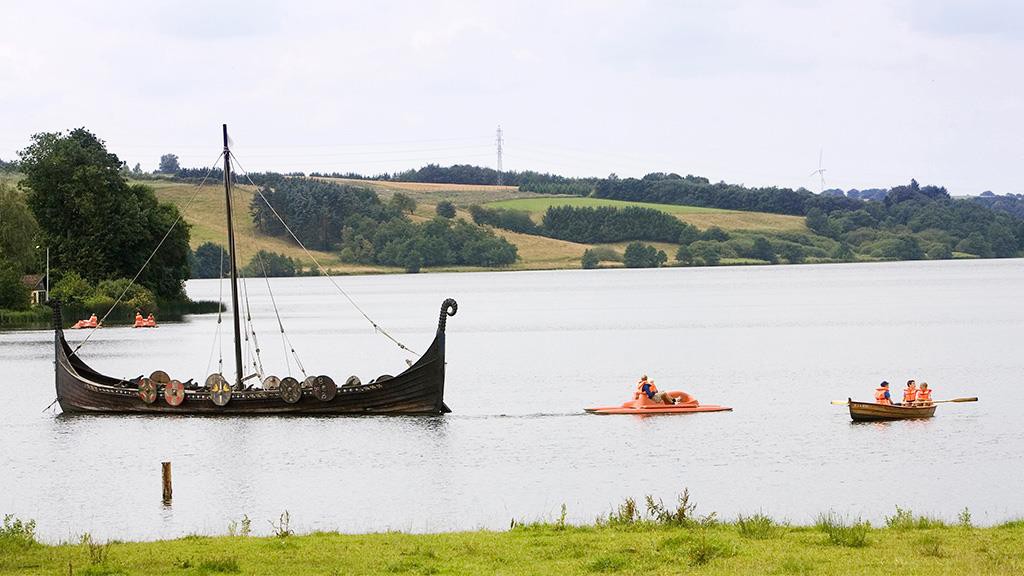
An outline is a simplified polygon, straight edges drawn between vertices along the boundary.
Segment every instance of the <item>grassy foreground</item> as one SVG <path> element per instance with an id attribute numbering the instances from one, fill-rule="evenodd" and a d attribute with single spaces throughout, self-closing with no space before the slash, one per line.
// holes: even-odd
<path id="1" fill-rule="evenodd" d="M 477 574 L 794 574 L 881 574 L 1019 574 L 1024 572 L 1024 523 L 1018 522 L 990 528 L 952 527 L 930 523 L 874 528 L 853 524 L 841 528 L 780 526 L 758 515 L 731 524 L 695 523 L 687 525 L 646 522 L 579 527 L 559 523 L 518 526 L 506 532 L 484 531 L 418 535 L 398 533 L 351 535 L 332 533 L 262 537 L 233 536 L 211 537 L 191 536 L 176 540 L 140 543 L 96 543 L 86 536 L 80 543 L 51 546 L 0 537 L 0 574 Z"/>

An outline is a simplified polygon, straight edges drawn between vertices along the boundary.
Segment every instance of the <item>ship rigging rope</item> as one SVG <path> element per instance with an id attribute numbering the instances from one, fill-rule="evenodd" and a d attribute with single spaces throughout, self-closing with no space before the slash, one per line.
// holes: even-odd
<path id="1" fill-rule="evenodd" d="M 297 237 L 290 227 L 272 205 L 262 192 L 261 187 L 256 184 L 238 161 L 236 154 L 232 151 L 231 155 L 236 165 L 242 172 L 250 184 L 255 188 L 256 192 L 289 234 L 302 249 L 307 257 L 311 259 L 321 274 L 328 279 L 331 283 L 373 327 L 375 331 L 381 334 L 391 341 L 401 349 L 413 354 L 420 355 L 394 337 L 372 319 L 340 285 L 333 278 Z"/>
<path id="2" fill-rule="evenodd" d="M 218 270 L 218 290 L 219 288 L 217 326 L 214 335 L 207 367 L 206 373 L 210 375 L 210 369 L 214 352 L 219 351 L 217 374 L 222 374 L 223 368 L 223 340 L 221 336 L 222 330 L 223 304 L 223 294 L 224 258 L 225 250 L 220 248 L 220 266 Z"/>
<path id="3" fill-rule="evenodd" d="M 271 286 L 265 263 L 261 252 L 257 250 L 256 255 L 260 264 L 277 320 L 282 338 L 282 342 L 288 375 L 291 375 L 291 368 L 288 356 L 289 349 L 294 358 L 299 369 L 302 373 L 304 378 L 308 377 L 303 365 L 298 355 L 285 330 L 276 302 Z M 252 238 L 254 245 L 256 244 L 255 229 L 252 233 Z"/>
<path id="4" fill-rule="evenodd" d="M 102 325 L 103 323 L 125 296 L 162 246 L 176 226 L 183 218 L 185 213 L 197 196 L 211 173 L 214 167 L 223 155 L 222 151 L 207 170 L 207 171 L 184 207 L 178 211 L 178 215 L 165 234 L 135 275 L 119 296 L 99 321 L 97 325 Z M 85 345 L 98 330 L 92 330 L 81 343 L 76 346 L 72 352 L 72 356 Z"/>

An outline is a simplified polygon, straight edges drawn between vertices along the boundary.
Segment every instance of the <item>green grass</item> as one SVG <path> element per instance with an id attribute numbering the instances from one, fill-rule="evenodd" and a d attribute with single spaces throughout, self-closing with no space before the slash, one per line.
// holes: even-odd
<path id="1" fill-rule="evenodd" d="M 750 212 L 691 206 L 637 202 L 581 197 L 555 196 L 535 196 L 537 197 L 495 201 L 487 203 L 487 207 L 517 210 L 529 212 L 538 223 L 546 210 L 554 206 L 595 207 L 608 206 L 620 208 L 630 206 L 648 208 L 662 211 L 670 214 L 701 229 L 716 226 L 728 231 L 801 232 L 807 232 L 804 217 L 756 212 Z"/>
<path id="2" fill-rule="evenodd" d="M 770 539 L 747 538 L 736 525 L 722 524 L 700 527 L 676 527 L 653 524 L 589 527 L 551 525 L 530 525 L 505 532 L 484 531 L 417 535 L 397 533 L 354 535 L 323 533 L 285 537 L 189 537 L 170 541 L 97 544 L 90 540 L 53 546 L 0 541 L 0 574 L 314 574 L 560 574 L 770 574 L 863 575 L 1012 574 L 1024 571 L 1024 527 L 972 529 L 947 527 L 907 531 L 872 528 L 864 547 L 831 545 L 816 528 L 780 526 Z"/>

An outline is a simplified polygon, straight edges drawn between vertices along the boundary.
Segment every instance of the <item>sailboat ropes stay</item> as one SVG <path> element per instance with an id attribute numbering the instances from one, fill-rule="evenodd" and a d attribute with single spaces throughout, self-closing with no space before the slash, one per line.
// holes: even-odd
<path id="1" fill-rule="evenodd" d="M 60 301 L 51 301 L 55 334 L 56 399 L 64 413 L 228 414 L 441 414 L 450 412 L 443 399 L 445 376 L 445 331 L 447 317 L 456 315 L 457 303 L 450 298 L 443 301 L 434 340 L 419 358 L 396 376 L 382 375 L 364 385 L 352 375 L 340 387 L 329 375 L 308 375 L 288 341 L 275 302 L 274 307 L 283 340 L 294 356 L 304 380 L 289 376 L 281 378 L 263 373 L 255 331 L 246 324 L 245 343 L 256 345 L 252 373 L 246 375 L 242 359 L 243 334 L 232 210 L 232 155 L 225 125 L 223 129 L 223 166 L 229 251 L 235 373 L 230 382 L 221 369 L 207 376 L 202 384 L 174 380 L 161 370 L 129 380 L 103 375 L 87 365 L 78 352 L 92 334 L 74 348 L 64 338 Z M 257 193 L 320 271 L 375 329 L 405 351 L 412 352 L 371 319 L 323 268 L 302 244 L 257 187 Z"/>

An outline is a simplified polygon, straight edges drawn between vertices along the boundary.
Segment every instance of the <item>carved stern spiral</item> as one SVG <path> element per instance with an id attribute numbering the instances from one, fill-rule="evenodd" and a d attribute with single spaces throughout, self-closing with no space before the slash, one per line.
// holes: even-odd
<path id="1" fill-rule="evenodd" d="M 446 321 L 448 316 L 453 316 L 457 313 L 458 307 L 457 302 L 451 298 L 447 298 L 442 302 L 438 327 L 438 333 L 444 333 L 446 326 Z"/>

